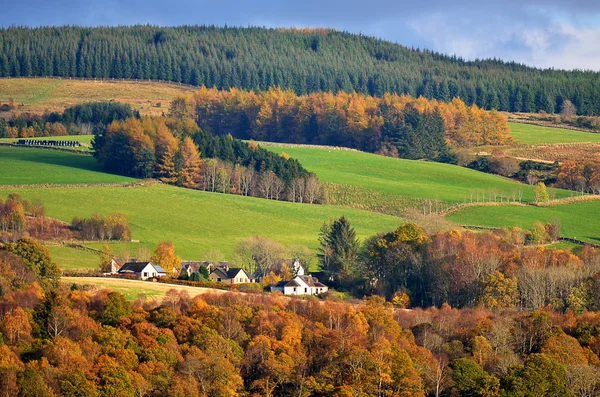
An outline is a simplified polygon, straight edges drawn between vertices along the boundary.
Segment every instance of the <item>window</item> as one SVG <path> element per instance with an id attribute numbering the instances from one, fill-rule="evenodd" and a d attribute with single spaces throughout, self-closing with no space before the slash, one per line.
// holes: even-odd
<path id="1" fill-rule="evenodd" d="M 221 278 L 217 278 L 217 282 L 221 282 L 222 281 Z"/>
<path id="2" fill-rule="evenodd" d="M 148 273 L 146 272 L 144 272 L 143 275 L 143 277 L 148 277 Z"/>
<path id="3" fill-rule="evenodd" d="M 307 288 L 304 288 L 304 292 L 307 293 Z"/>
<path id="4" fill-rule="evenodd" d="M 296 292 L 297 288 L 295 287 L 293 287 L 293 291 Z"/>

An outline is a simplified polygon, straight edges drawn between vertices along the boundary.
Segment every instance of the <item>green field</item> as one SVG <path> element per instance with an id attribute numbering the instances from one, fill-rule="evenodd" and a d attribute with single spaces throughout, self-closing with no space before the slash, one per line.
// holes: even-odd
<path id="1" fill-rule="evenodd" d="M 547 222 L 557 218 L 561 220 L 561 235 L 595 243 L 600 242 L 600 223 L 597 218 L 600 213 L 600 201 L 590 201 L 550 207 L 536 207 L 530 206 L 524 207 L 510 206 L 488 207 L 476 207 L 464 209 L 449 216 L 450 220 L 460 224 L 493 227 L 518 226 L 525 228 L 531 228 L 536 221 Z"/>
<path id="2" fill-rule="evenodd" d="M 83 144 L 82 146 L 76 147 L 67 147 L 61 148 L 68 150 L 86 152 L 91 152 L 91 142 L 93 138 L 93 135 L 70 135 L 68 136 L 63 136 L 41 137 L 27 138 L 25 139 L 42 140 L 61 141 L 65 140 L 72 141 L 77 141 Z M 0 138 L 0 143 L 5 143 L 3 142 L 12 143 L 17 142 L 20 138 Z"/>
<path id="3" fill-rule="evenodd" d="M 73 270 L 90 269 L 97 270 L 99 265 L 100 260 L 99 255 L 93 252 L 64 246 L 47 246 L 52 255 L 52 259 L 58 264 L 60 269 L 65 270 Z"/>
<path id="4" fill-rule="evenodd" d="M 5 146 L 0 146 L 0 185 L 17 184 L 63 184 L 131 182 L 135 179 L 102 172 L 93 156 L 46 149 L 20 148 Z"/>
<path id="5" fill-rule="evenodd" d="M 316 173 L 322 181 L 351 186 L 375 192 L 384 197 L 404 197 L 439 200 L 450 203 L 461 203 L 469 200 L 471 196 L 485 192 L 487 196 L 491 190 L 503 194 L 505 198 L 520 190 L 523 192 L 523 201 L 533 201 L 533 187 L 500 177 L 457 166 L 433 162 L 397 159 L 357 151 L 324 149 L 298 146 L 292 147 L 264 146 L 268 149 L 278 153 L 284 152 L 296 159 L 308 170 Z M 557 198 L 569 197 L 570 193 L 563 190 L 554 190 Z"/>
<path id="6" fill-rule="evenodd" d="M 539 126 L 530 124 L 514 123 L 509 123 L 511 134 L 517 142 L 533 145 L 549 144 L 570 143 L 580 143 L 585 142 L 600 143 L 600 133 L 595 133 L 559 128 Z"/>
<path id="7" fill-rule="evenodd" d="M 240 240 L 247 236 L 261 235 L 286 244 L 302 244 L 315 249 L 318 244 L 317 239 L 320 226 L 331 217 L 347 216 L 356 228 L 358 237 L 362 238 L 397 227 L 402 221 L 398 218 L 366 211 L 333 206 L 313 205 L 271 201 L 255 198 L 190 190 L 164 185 L 134 187 L 98 187 L 24 188 L 16 189 L 26 199 L 40 198 L 45 204 L 47 215 L 68 222 L 75 216 L 88 217 L 94 212 L 104 214 L 119 212 L 127 215 L 131 225 L 133 238 L 151 246 L 163 240 L 174 241 L 179 255 L 187 259 L 202 259 L 203 253 L 211 249 L 219 249 L 229 258 Z M 0 197 L 16 190 L 0 189 Z"/>

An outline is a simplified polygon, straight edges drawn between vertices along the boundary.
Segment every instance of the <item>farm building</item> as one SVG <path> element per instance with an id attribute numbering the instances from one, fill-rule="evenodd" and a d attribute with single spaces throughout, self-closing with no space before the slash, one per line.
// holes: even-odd
<path id="1" fill-rule="evenodd" d="M 125 264 L 119 269 L 118 274 L 121 275 L 128 275 L 140 278 L 144 280 L 155 277 L 166 277 L 167 275 L 166 271 L 162 267 L 155 265 L 150 262 L 130 262 Z"/>
<path id="2" fill-rule="evenodd" d="M 110 271 L 106 274 L 118 274 L 118 272 L 121 268 L 126 262 L 125 260 L 118 258 L 111 259 L 110 267 Z"/>
<path id="3" fill-rule="evenodd" d="M 298 275 L 291 280 L 283 281 L 271 287 L 271 292 L 279 291 L 286 295 L 315 295 L 327 292 L 329 287 L 319 282 L 318 279 L 310 275 Z"/>
<path id="4" fill-rule="evenodd" d="M 232 284 L 252 283 L 257 281 L 246 271 L 242 268 L 230 268 L 228 265 L 216 267 L 210 274 L 209 277 L 211 281 Z"/>
<path id="5" fill-rule="evenodd" d="M 215 267 L 211 262 L 203 261 L 181 261 L 181 272 L 182 274 L 186 273 L 188 277 L 191 277 L 192 273 L 200 272 L 202 267 L 207 270 L 208 275 Z"/>

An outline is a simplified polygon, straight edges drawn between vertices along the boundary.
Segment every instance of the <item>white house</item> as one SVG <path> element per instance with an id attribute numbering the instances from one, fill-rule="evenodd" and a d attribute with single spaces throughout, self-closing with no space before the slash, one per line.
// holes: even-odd
<path id="1" fill-rule="evenodd" d="M 279 291 L 286 295 L 315 295 L 324 293 L 328 291 L 328 287 L 318 281 L 318 279 L 310 275 L 298 275 L 291 280 L 287 281 L 283 281 L 271 287 L 271 291 Z"/>
<path id="2" fill-rule="evenodd" d="M 160 266 L 152 264 L 151 262 L 130 262 L 125 264 L 119 269 L 118 274 L 121 275 L 129 275 L 140 278 L 143 280 L 150 278 L 159 277 L 166 277 L 167 275 L 166 271 Z"/>

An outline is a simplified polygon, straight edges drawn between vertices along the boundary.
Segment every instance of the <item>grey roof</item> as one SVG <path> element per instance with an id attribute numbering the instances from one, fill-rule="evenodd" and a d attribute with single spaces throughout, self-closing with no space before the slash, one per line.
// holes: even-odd
<path id="1" fill-rule="evenodd" d="M 227 270 L 227 275 L 230 279 L 235 277 L 240 271 L 243 271 L 249 279 L 250 278 L 251 278 L 249 274 L 242 268 L 229 268 L 228 272 Z"/>
<path id="2" fill-rule="evenodd" d="M 156 269 L 158 273 L 165 273 L 166 275 L 166 272 L 161 266 L 157 265 L 153 265 L 155 269 Z"/>
<path id="3" fill-rule="evenodd" d="M 129 272 L 138 273 L 142 271 L 150 262 L 130 262 L 123 264 L 123 266 L 119 269 L 119 273 L 124 272 Z"/>
<path id="4" fill-rule="evenodd" d="M 216 276 L 222 279 L 226 279 L 230 278 L 226 272 L 223 269 L 217 268 L 210 274 L 216 274 Z"/>
<path id="5" fill-rule="evenodd" d="M 155 265 L 150 262 L 128 262 L 121 267 L 118 272 L 121 273 L 140 273 L 149 264 L 155 268 L 158 273 L 167 273 L 161 266 Z"/>

